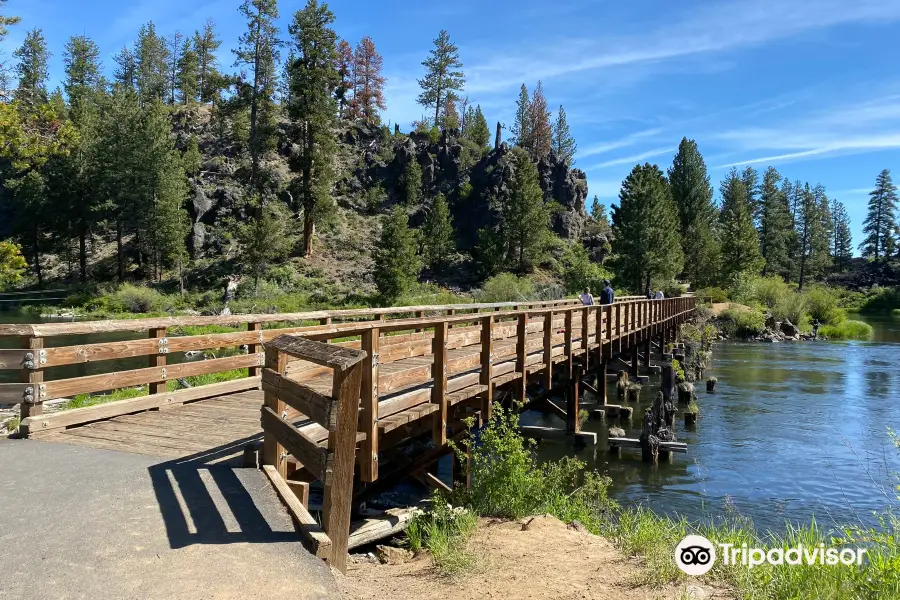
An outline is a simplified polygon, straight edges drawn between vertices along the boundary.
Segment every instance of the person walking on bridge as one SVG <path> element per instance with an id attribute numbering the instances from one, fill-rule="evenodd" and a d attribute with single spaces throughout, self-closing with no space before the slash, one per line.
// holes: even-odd
<path id="1" fill-rule="evenodd" d="M 594 298 L 590 292 L 590 288 L 586 287 L 583 294 L 580 295 L 579 298 L 582 302 L 584 306 L 590 306 L 594 305 Z"/>
<path id="2" fill-rule="evenodd" d="M 609 280 L 603 280 L 604 287 L 601 291 L 600 296 L 600 305 L 613 304 L 615 296 L 614 291 L 612 288 Z"/>

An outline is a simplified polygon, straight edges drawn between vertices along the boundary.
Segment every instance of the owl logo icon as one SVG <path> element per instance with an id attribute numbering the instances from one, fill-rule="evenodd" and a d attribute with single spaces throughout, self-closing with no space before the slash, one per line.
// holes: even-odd
<path id="1" fill-rule="evenodd" d="M 677 544 L 674 554 L 675 561 L 678 567 L 688 575 L 699 576 L 704 574 L 711 570 L 714 565 L 716 557 L 714 544 L 706 538 L 698 535 L 688 535 Z"/>

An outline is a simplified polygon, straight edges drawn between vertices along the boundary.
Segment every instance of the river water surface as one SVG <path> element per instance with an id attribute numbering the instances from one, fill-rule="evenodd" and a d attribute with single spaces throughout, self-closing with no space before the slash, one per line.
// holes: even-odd
<path id="1" fill-rule="evenodd" d="M 640 416 L 660 387 L 656 377 L 645 387 L 631 423 L 590 421 L 584 429 L 598 432 L 598 446 L 575 452 L 589 466 L 612 476 L 612 495 L 621 502 L 642 504 L 660 512 L 683 515 L 694 521 L 713 517 L 729 507 L 750 518 L 762 529 L 783 529 L 786 521 L 807 523 L 814 516 L 824 527 L 874 521 L 873 513 L 895 502 L 900 459 L 888 435 L 889 426 L 900 433 L 900 318 L 865 317 L 877 331 L 873 342 L 719 343 L 714 346 L 713 366 L 707 374 L 719 378 L 716 392 L 708 395 L 701 384 L 697 394 L 702 413 L 696 428 L 685 429 L 680 413 L 676 422 L 677 438 L 688 444 L 688 454 L 678 454 L 656 466 L 642 463 L 639 450 L 623 450 L 620 458 L 607 454 L 607 427 L 619 423 L 630 437 L 639 437 Z M 571 445 L 545 441 L 538 450 L 542 459 L 558 458 L 574 452 Z M 109 365 L 81 365 L 47 375 L 54 378 L 84 375 Z M 66 338 L 66 343 L 87 343 L 134 337 L 128 333 Z M 558 417 L 526 413 L 525 422 L 562 427 Z M 37 321 L 32 314 L 0 312 L 0 323 Z M 145 359 L 131 359 L 116 368 L 143 367 Z M 15 377 L 17 372 L 0 372 Z M 611 385 L 610 398 L 616 397 Z"/>
<path id="2" fill-rule="evenodd" d="M 825 527 L 875 521 L 873 514 L 896 501 L 896 473 L 900 471 L 900 460 L 887 432 L 890 427 L 900 432 L 900 318 L 867 317 L 877 334 L 872 342 L 717 343 L 714 348 L 711 374 L 718 378 L 716 393 L 708 394 L 701 383 L 697 393 L 701 414 L 697 427 L 686 430 L 680 412 L 675 425 L 678 440 L 688 443 L 688 454 L 674 454 L 670 461 L 655 466 L 642 463 L 639 450 L 622 450 L 621 459 L 607 454 L 606 430 L 614 422 L 591 421 L 584 429 L 598 432 L 598 447 L 580 451 L 578 456 L 613 479 L 612 496 L 622 502 L 643 504 L 659 512 L 683 515 L 695 521 L 720 515 L 726 507 L 752 519 L 759 529 L 783 529 L 786 522 L 808 522 L 812 517 Z M 641 408 L 626 429 L 627 437 L 639 437 L 640 415 L 660 388 L 657 377 L 642 391 Z M 545 443 L 540 447 L 541 458 L 555 458 L 573 450 L 566 445 Z M 554 418 L 529 414 L 537 422 L 560 425 Z M 615 398 L 614 386 L 610 386 L 610 398 Z"/>

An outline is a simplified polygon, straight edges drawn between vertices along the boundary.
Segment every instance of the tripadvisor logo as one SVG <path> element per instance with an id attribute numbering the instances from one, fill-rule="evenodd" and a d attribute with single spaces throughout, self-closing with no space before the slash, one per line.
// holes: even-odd
<path id="1" fill-rule="evenodd" d="M 705 537 L 697 535 L 687 535 L 676 547 L 674 556 L 677 566 L 688 575 L 698 576 L 705 574 L 711 570 L 717 560 L 716 545 L 721 553 L 721 563 L 726 566 L 742 565 L 751 569 L 764 564 L 779 565 L 796 565 L 861 566 L 866 550 L 862 548 L 826 548 L 823 542 L 815 546 L 806 546 L 802 544 L 792 548 L 772 548 L 767 550 L 760 548 L 751 548 L 744 544 L 738 548 L 729 543 L 714 544 Z"/>
<path id="2" fill-rule="evenodd" d="M 716 555 L 714 544 L 704 537 L 697 535 L 687 535 L 676 547 L 674 555 L 677 566 L 688 575 L 697 576 L 704 575 L 714 566 Z"/>

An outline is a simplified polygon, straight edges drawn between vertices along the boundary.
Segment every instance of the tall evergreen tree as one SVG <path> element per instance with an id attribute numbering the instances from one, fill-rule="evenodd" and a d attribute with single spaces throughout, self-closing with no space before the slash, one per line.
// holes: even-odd
<path id="1" fill-rule="evenodd" d="M 374 266 L 373 273 L 376 285 L 380 293 L 389 301 L 394 301 L 414 286 L 422 268 L 421 261 L 416 254 L 416 232 L 408 227 L 408 215 L 402 207 L 398 205 L 384 218 L 381 235 L 373 254 Z"/>
<path id="2" fill-rule="evenodd" d="M 733 169 L 722 183 L 720 189 L 722 204 L 720 216 L 721 223 L 722 249 L 722 281 L 731 282 L 742 274 L 754 275 L 760 272 L 764 262 L 760 252 L 757 232 L 754 226 L 746 181 L 738 174 L 737 169 Z"/>
<path id="3" fill-rule="evenodd" d="M 577 149 L 577 145 L 570 132 L 565 111 L 562 105 L 560 105 L 557 113 L 557 117 L 553 124 L 552 141 L 552 147 L 556 154 L 567 164 L 571 166 L 575 164 L 574 156 Z"/>
<path id="4" fill-rule="evenodd" d="M 427 216 L 422 229 L 422 241 L 426 262 L 432 269 L 436 271 L 444 267 L 449 256 L 454 250 L 453 229 L 452 220 L 446 199 L 443 194 L 438 194 L 435 199 Z"/>
<path id="5" fill-rule="evenodd" d="M 167 99 L 168 65 L 169 54 L 165 39 L 156 34 L 155 24 L 151 21 L 141 27 L 135 46 L 134 54 L 135 60 L 135 73 L 136 85 L 141 102 L 149 104 L 156 100 L 163 100 Z"/>
<path id="6" fill-rule="evenodd" d="M 221 75 L 219 71 L 219 65 L 216 53 L 220 47 L 222 42 L 217 36 L 213 20 L 207 20 L 202 32 L 196 30 L 193 40 L 193 49 L 197 57 L 198 83 L 200 101 L 204 103 L 214 102 L 218 98 L 221 87 Z"/>
<path id="7" fill-rule="evenodd" d="M 44 37 L 40 29 L 36 28 L 27 32 L 24 42 L 13 54 L 18 62 L 16 69 L 19 77 L 18 86 L 14 98 L 27 107 L 32 108 L 48 101 L 48 94 L 46 84 L 49 77 L 49 69 L 48 65 L 50 56 Z"/>
<path id="8" fill-rule="evenodd" d="M 387 79 L 382 74 L 383 64 L 383 58 L 378 52 L 371 37 L 365 35 L 357 45 L 353 59 L 354 85 L 354 100 L 360 116 L 370 123 L 380 123 L 380 110 L 387 110 L 383 91 Z"/>
<path id="9" fill-rule="evenodd" d="M 759 222 L 759 239 L 760 251 L 765 261 L 762 275 L 777 274 L 787 279 L 792 271 L 793 224 L 789 208 L 787 189 L 783 186 L 791 184 L 786 179 L 782 185 L 782 177 L 774 167 L 769 167 L 763 177 L 763 183 L 760 189 L 761 216 Z"/>
<path id="10" fill-rule="evenodd" d="M 302 139 L 298 140 L 301 149 L 299 161 L 300 180 L 299 197 L 304 213 L 304 228 L 303 241 L 305 256 L 312 254 L 312 239 L 316 221 L 332 207 L 331 190 L 335 176 L 332 160 L 337 143 L 333 125 L 337 109 L 333 92 L 339 82 L 336 64 L 337 35 L 331 27 L 335 17 L 325 4 L 318 4 L 317 0 L 308 0 L 306 7 L 297 12 L 290 27 L 296 58 L 290 68 L 291 84 L 291 103 L 287 111 L 302 133 Z"/>
<path id="11" fill-rule="evenodd" d="M 527 88 L 524 83 L 521 86 L 519 96 L 516 103 L 517 107 L 515 118 L 512 126 L 510 130 L 511 137 L 510 142 L 515 146 L 526 148 L 529 140 L 531 139 L 532 121 L 530 112 L 531 104 Z"/>
<path id="12" fill-rule="evenodd" d="M 720 248 L 715 233 L 716 208 L 713 199 L 713 194 L 704 160 L 698 149 L 695 141 L 683 138 L 668 174 L 668 179 L 672 197 L 678 211 L 680 226 L 682 251 L 684 256 L 684 277 L 696 286 L 706 286 L 715 282 L 718 276 L 718 266 L 720 255 Z"/>
<path id="13" fill-rule="evenodd" d="M 417 100 L 423 107 L 434 107 L 434 117 L 433 124 L 438 125 L 441 121 L 441 111 L 446 105 L 447 97 L 458 98 L 457 93 L 463 90 L 465 83 L 465 79 L 456 45 L 452 43 L 446 30 L 441 30 L 438 36 L 434 41 L 434 47 L 422 64 L 426 70 L 424 78 L 418 81 L 422 91 Z"/>
<path id="14" fill-rule="evenodd" d="M 355 119 L 359 117 L 358 108 L 355 104 L 353 95 L 356 85 L 354 78 L 354 52 L 350 43 L 343 39 L 338 42 L 337 55 L 337 67 L 339 82 L 334 92 L 338 103 L 338 114 L 341 119 Z"/>
<path id="15" fill-rule="evenodd" d="M 73 36 L 66 44 L 64 55 L 64 61 L 66 77 L 63 85 L 69 100 L 73 120 L 77 122 L 86 108 L 85 103 L 94 103 L 94 96 L 99 91 L 101 84 L 101 65 L 99 59 L 100 52 L 98 47 L 91 39 L 84 36 Z"/>
<path id="16" fill-rule="evenodd" d="M 548 155 L 552 147 L 552 141 L 553 135 L 548 105 L 541 80 L 537 84 L 533 91 L 528 113 L 530 118 L 530 134 L 526 141 L 526 149 L 535 162 Z"/>
<path id="17" fill-rule="evenodd" d="M 543 258 L 550 236 L 550 207 L 544 203 L 543 196 L 539 183 L 537 168 L 524 149 L 513 149 L 510 162 L 513 169 L 513 174 L 508 198 L 500 204 L 500 231 L 508 262 L 520 273 L 524 273 Z"/>
<path id="18" fill-rule="evenodd" d="M 476 144 L 479 148 L 486 149 L 490 142 L 491 134 L 484 116 L 481 109 L 480 105 L 476 105 L 472 114 L 471 121 L 467 126 L 466 137 Z"/>
<path id="19" fill-rule="evenodd" d="M 253 219 L 239 225 L 237 231 L 237 237 L 241 250 L 241 261 L 245 270 L 253 276 L 257 293 L 261 278 L 269 267 L 284 260 L 290 254 L 292 243 L 289 229 L 290 215 L 281 202 L 269 202 L 260 208 L 261 218 Z M 254 208 L 262 202 L 256 197 L 250 201 Z"/>
<path id="20" fill-rule="evenodd" d="M 830 235 L 831 219 L 827 198 L 823 186 L 817 185 L 812 191 L 807 183 L 801 190 L 799 211 L 797 220 L 795 224 L 798 243 L 798 285 L 801 290 L 808 281 L 821 275 L 830 264 Z"/>
<path id="21" fill-rule="evenodd" d="M 833 235 L 832 258 L 835 271 L 842 272 L 847 269 L 852 258 L 852 239 L 849 216 L 844 205 L 837 200 L 833 200 L 832 205 L 831 212 Z"/>
<path id="22" fill-rule="evenodd" d="M 868 210 L 863 229 L 865 237 L 859 248 L 864 256 L 876 261 L 889 256 L 889 249 L 896 246 L 894 239 L 897 229 L 897 205 L 898 201 L 897 188 L 892 182 L 891 175 L 889 169 L 885 169 L 877 176 L 875 189 L 869 195 Z"/>
<path id="23" fill-rule="evenodd" d="M 244 79 L 249 82 L 250 128 L 248 143 L 251 157 L 250 187 L 260 191 L 259 170 L 260 158 L 268 146 L 273 132 L 269 125 L 274 116 L 274 97 L 277 81 L 276 66 L 279 56 L 279 42 L 276 21 L 278 17 L 277 0 L 244 0 L 239 9 L 246 20 L 248 30 L 239 38 L 239 47 L 233 51 L 236 56 L 235 66 L 247 66 L 251 73 Z"/>
<path id="24" fill-rule="evenodd" d="M 649 292 L 654 279 L 663 282 L 673 279 L 683 268 L 684 258 L 678 233 L 678 213 L 665 177 L 658 167 L 648 164 L 636 166 L 623 182 L 619 197 L 619 204 L 613 208 L 612 217 L 614 236 L 613 250 L 617 256 L 618 272 L 628 289 Z"/>
<path id="25" fill-rule="evenodd" d="M 114 78 L 116 83 L 129 89 L 134 89 L 136 86 L 137 70 L 135 57 L 130 48 L 123 47 L 121 51 L 112 58 L 116 64 L 114 71 Z"/>
<path id="26" fill-rule="evenodd" d="M 182 53 L 185 49 L 184 42 L 184 35 L 177 31 L 166 41 L 167 55 L 167 102 L 171 105 L 175 105 L 177 100 L 179 88 L 179 73 L 182 60 Z"/>
<path id="27" fill-rule="evenodd" d="M 199 61 L 192 39 L 186 39 L 183 44 L 179 58 L 178 67 L 175 84 L 179 93 L 178 97 L 181 103 L 186 105 L 196 101 L 200 94 Z"/>
<path id="28" fill-rule="evenodd" d="M 460 125 L 460 117 L 456 105 L 455 99 L 452 96 L 447 98 L 439 126 L 439 128 L 446 130 L 451 130 L 458 129 Z"/>
<path id="29" fill-rule="evenodd" d="M 759 183 L 759 173 L 752 167 L 747 166 L 741 174 L 741 179 L 747 191 L 747 199 L 754 224 L 758 225 L 761 215 L 761 207 Z"/>

